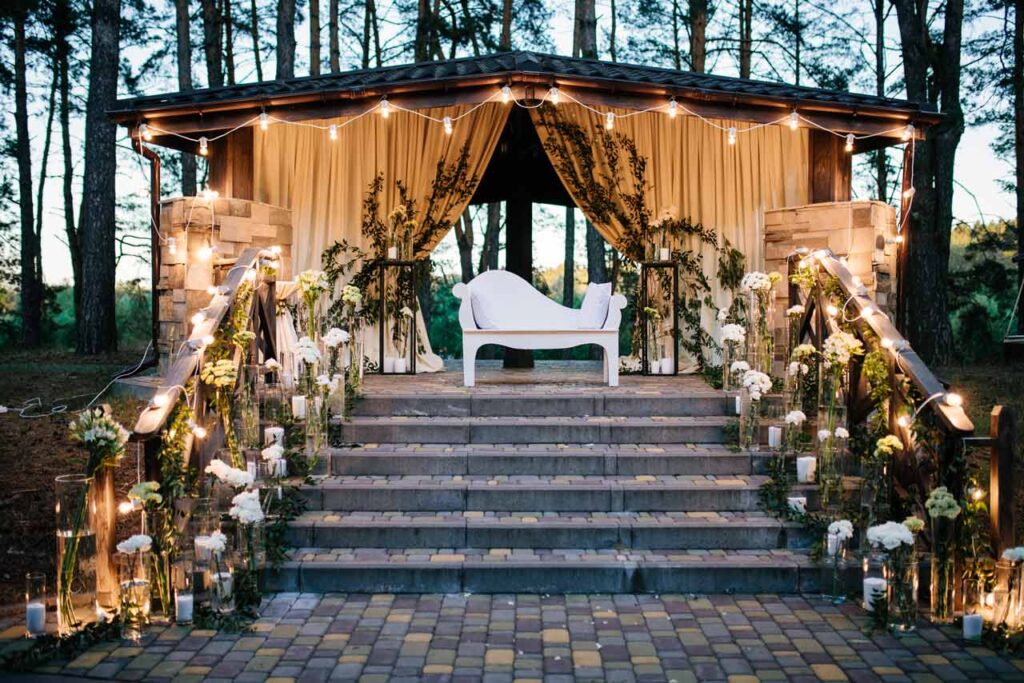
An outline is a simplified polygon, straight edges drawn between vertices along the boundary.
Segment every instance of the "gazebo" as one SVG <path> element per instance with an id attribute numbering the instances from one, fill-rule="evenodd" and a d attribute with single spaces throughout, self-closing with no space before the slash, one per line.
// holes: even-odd
<path id="1" fill-rule="evenodd" d="M 153 216 L 154 339 L 182 338 L 210 278 L 184 275 L 188 255 L 214 247 L 226 259 L 245 246 L 282 246 L 286 275 L 320 265 L 320 254 L 335 241 L 366 245 L 360 226 L 367 186 L 380 174 L 384 182 L 378 202 L 385 213 L 399 201 L 398 182 L 423 209 L 426 226 L 417 227 L 414 256 L 427 255 L 469 203 L 505 202 L 507 269 L 529 280 L 532 272 L 532 203 L 578 205 L 612 247 L 622 247 L 624 207 L 596 207 L 592 190 L 611 176 L 645 201 L 649 216 L 674 215 L 704 226 L 740 250 L 751 264 L 781 267 L 798 234 L 801 245 L 828 247 L 845 257 L 885 306 L 897 272 L 902 223 L 881 203 L 851 202 L 852 155 L 904 142 L 904 169 L 922 128 L 938 120 L 938 114 L 914 103 L 883 97 L 521 51 L 481 57 L 388 67 L 120 100 L 111 117 L 131 130 L 158 180 L 160 159 L 150 146 L 180 150 L 209 158 L 207 189 L 218 194 L 208 207 L 219 229 L 195 240 L 203 206 L 162 199 L 154 181 Z M 609 172 L 608 150 L 595 143 L 603 133 L 624 136 L 647 165 L 642 189 L 625 162 Z M 460 186 L 439 197 L 431 189 L 445 167 Z M 574 130 L 588 136 L 593 158 L 581 165 Z M 716 291 L 714 264 L 704 269 Z M 576 128 L 559 128 L 553 117 Z"/>

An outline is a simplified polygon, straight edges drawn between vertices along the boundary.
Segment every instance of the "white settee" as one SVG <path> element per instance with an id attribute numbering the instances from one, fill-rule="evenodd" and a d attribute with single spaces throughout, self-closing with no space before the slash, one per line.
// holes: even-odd
<path id="1" fill-rule="evenodd" d="M 474 386 L 476 353 L 485 344 L 495 344 L 517 349 L 563 349 L 585 344 L 597 344 L 604 350 L 604 380 L 611 386 L 618 386 L 618 343 L 621 312 L 627 301 L 621 294 L 611 294 L 611 284 L 600 285 L 590 284 L 580 309 L 567 308 L 548 298 L 519 276 L 505 270 L 490 270 L 479 275 L 470 282 L 455 284 L 453 294 L 461 300 L 459 319 L 463 334 L 464 384 L 468 387 Z"/>

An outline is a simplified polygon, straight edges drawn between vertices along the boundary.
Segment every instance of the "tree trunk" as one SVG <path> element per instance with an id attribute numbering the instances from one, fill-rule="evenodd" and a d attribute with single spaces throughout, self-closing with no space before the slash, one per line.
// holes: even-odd
<path id="1" fill-rule="evenodd" d="M 44 189 L 48 175 L 48 168 L 52 139 L 52 128 L 56 110 L 56 94 L 59 83 L 59 68 L 58 57 L 55 50 L 51 64 L 52 74 L 51 84 L 48 99 L 47 117 L 38 183 L 36 190 L 35 213 L 35 265 L 36 281 L 39 285 L 41 292 L 43 287 L 43 276 L 41 246 L 41 240 L 43 216 Z"/>
<path id="2" fill-rule="evenodd" d="M 250 24 L 251 38 L 253 45 L 254 62 L 255 66 L 257 81 L 263 81 L 263 76 L 262 61 L 259 34 L 259 20 L 258 9 L 256 0 L 251 0 L 250 5 Z"/>
<path id="3" fill-rule="evenodd" d="M 236 82 L 235 74 L 234 51 L 234 30 L 231 0 L 224 0 L 223 12 L 224 42 L 224 57 L 226 66 L 227 84 L 233 86 Z"/>
<path id="4" fill-rule="evenodd" d="M 801 58 L 802 28 L 800 22 L 800 0 L 795 0 L 794 15 L 794 52 L 795 74 L 795 85 L 799 86 L 801 78 Z"/>
<path id="5" fill-rule="evenodd" d="M 91 22 L 91 53 L 85 130 L 86 134 L 83 182 L 80 235 L 83 255 L 81 306 L 78 322 L 77 349 L 80 353 L 98 353 L 117 349 L 117 334 L 115 314 L 115 190 L 116 168 L 116 127 L 106 113 L 116 104 L 118 75 L 120 0 L 94 0 Z"/>
<path id="6" fill-rule="evenodd" d="M 678 69 L 682 69 L 682 60 L 680 34 L 680 11 L 679 0 L 671 0 L 671 16 L 672 38 L 672 52 L 674 68 Z"/>
<path id="7" fill-rule="evenodd" d="M 380 29 L 375 0 L 366 0 L 367 10 L 369 14 L 374 43 L 374 52 L 375 66 L 379 69 L 382 65 L 382 54 L 380 36 Z"/>
<path id="8" fill-rule="evenodd" d="M 203 42 L 207 71 L 207 87 L 220 87 L 224 85 L 221 34 L 222 36 L 221 15 L 219 0 L 201 0 L 203 27 Z"/>
<path id="9" fill-rule="evenodd" d="M 704 73 L 706 69 L 706 31 L 708 20 L 708 0 L 689 0 L 690 49 L 690 66 L 692 71 L 699 73 Z"/>
<path id="10" fill-rule="evenodd" d="M 588 281 L 594 283 L 604 283 L 608 281 L 607 271 L 605 241 L 588 220 L 586 230 L 586 239 L 588 262 Z"/>
<path id="11" fill-rule="evenodd" d="M 54 40 L 58 57 L 60 104 L 60 120 L 63 167 L 62 181 L 65 236 L 69 251 L 72 266 L 75 319 L 79 318 L 81 309 L 82 267 L 81 245 L 75 222 L 74 197 L 73 192 L 74 172 L 73 153 L 70 134 L 70 120 L 71 116 L 69 64 L 70 54 L 69 37 L 73 30 L 70 0 L 59 0 L 55 5 L 59 19 L 55 21 Z"/>
<path id="12" fill-rule="evenodd" d="M 572 308 L 574 300 L 574 276 L 575 264 L 574 260 L 575 252 L 575 208 L 570 206 L 565 208 L 565 241 L 562 304 Z"/>
<path id="13" fill-rule="evenodd" d="M 294 78 L 294 74 L 296 42 L 295 37 L 295 0 L 277 0 L 276 39 L 276 79 Z"/>
<path id="14" fill-rule="evenodd" d="M 16 152 L 19 175 L 19 200 L 21 231 L 20 297 L 22 333 L 22 341 L 26 346 L 35 347 L 41 343 L 42 297 L 42 288 L 36 272 L 39 246 L 35 233 L 32 191 L 31 142 L 28 125 L 27 76 L 26 58 L 27 46 L 26 37 L 27 9 L 23 6 L 14 10 L 14 53 Z"/>
<path id="15" fill-rule="evenodd" d="M 320 55 L 321 51 L 320 46 L 320 4 L 319 0 L 310 0 L 309 11 L 310 55 L 310 76 L 320 76 Z"/>
<path id="16" fill-rule="evenodd" d="M 1014 144 L 1016 179 L 1016 222 L 1018 241 L 1018 256 L 1024 255 L 1024 14 L 1019 2 L 1013 6 L 1014 15 L 1013 74 L 1012 78 L 1014 109 Z M 1024 286 L 1024 259 L 1018 262 L 1018 277 L 1020 286 Z M 1024 315 L 1018 314 L 1017 328 L 1019 334 L 1024 334 Z"/>
<path id="17" fill-rule="evenodd" d="M 473 267 L 473 249 L 474 237 L 472 219 L 468 206 L 459 220 L 455 221 L 454 227 L 460 258 L 462 283 L 468 283 L 474 278 Z"/>
<path id="18" fill-rule="evenodd" d="M 739 0 L 739 74 L 741 78 L 750 78 L 751 73 L 752 55 L 752 30 L 753 0 Z"/>
<path id="19" fill-rule="evenodd" d="M 876 95 L 884 97 L 886 93 L 885 26 L 887 0 L 873 0 L 873 11 L 875 22 L 875 67 Z M 886 148 L 874 151 L 875 177 L 878 201 L 887 202 L 888 188 L 888 165 Z"/>
<path id="20" fill-rule="evenodd" d="M 330 24 L 329 35 L 329 61 L 331 72 L 336 73 L 340 72 L 340 30 L 339 23 L 340 19 L 339 6 L 339 0 L 329 0 L 329 20 Z"/>
<path id="21" fill-rule="evenodd" d="M 612 62 L 617 62 L 617 5 L 616 0 L 610 0 L 610 21 L 609 44 L 609 57 Z"/>
<path id="22" fill-rule="evenodd" d="M 192 59 L 192 52 L 190 32 L 190 17 L 189 0 L 175 0 L 177 46 L 176 50 L 178 87 L 183 92 L 192 90 L 193 86 L 191 69 Z M 196 160 L 193 154 L 183 151 L 180 156 L 181 162 L 181 173 L 182 195 L 187 197 L 196 195 Z"/>
<path id="23" fill-rule="evenodd" d="M 574 48 L 574 56 L 590 59 L 597 59 L 597 28 L 595 0 L 576 0 L 575 9 L 575 26 L 574 35 L 576 39 L 576 44 Z"/>
<path id="24" fill-rule="evenodd" d="M 370 1 L 364 4 L 364 18 L 362 44 L 362 56 L 361 65 L 363 69 L 369 68 L 370 60 L 370 42 L 371 28 Z"/>
<path id="25" fill-rule="evenodd" d="M 904 333 L 922 358 L 929 363 L 942 364 L 951 358 L 952 338 L 947 309 L 947 276 L 952 215 L 953 175 L 956 149 L 964 128 L 963 114 L 960 105 L 960 62 L 963 13 L 963 0 L 946 2 L 942 40 L 937 46 L 930 43 L 927 30 L 928 8 L 919 6 L 916 0 L 895 0 L 901 39 L 907 96 L 910 101 L 925 103 L 939 101 L 944 120 L 927 130 L 927 138 L 914 147 L 913 185 L 915 189 L 908 224 L 908 233 L 902 248 L 906 249 L 902 302 Z"/>
<path id="26" fill-rule="evenodd" d="M 430 49 L 431 45 L 430 36 L 432 21 L 430 0 L 418 0 L 417 5 L 417 15 L 415 31 L 414 48 L 414 61 L 419 62 L 430 60 Z"/>
<path id="27" fill-rule="evenodd" d="M 502 9 L 502 17 L 499 49 L 503 51 L 510 51 L 512 46 L 511 37 L 511 29 L 513 4 L 512 0 L 503 0 Z"/>
<path id="28" fill-rule="evenodd" d="M 501 227 L 501 207 L 499 202 L 492 202 L 487 205 L 487 224 L 485 230 L 478 268 L 478 274 L 488 270 L 494 270 L 498 269 L 499 240 Z"/>

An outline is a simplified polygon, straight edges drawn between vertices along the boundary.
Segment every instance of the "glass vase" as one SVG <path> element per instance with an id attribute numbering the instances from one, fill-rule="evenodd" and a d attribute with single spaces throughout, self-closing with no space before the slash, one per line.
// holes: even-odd
<path id="1" fill-rule="evenodd" d="M 847 542 L 837 534 L 827 533 L 824 540 L 826 557 L 831 569 L 831 594 L 827 596 L 831 599 L 834 604 L 841 604 L 846 602 L 846 594 L 843 576 L 846 566 L 846 548 Z"/>
<path id="2" fill-rule="evenodd" d="M 774 291 L 756 291 L 749 292 L 748 311 L 748 321 L 746 341 L 746 359 L 751 368 L 770 375 L 772 371 L 772 363 L 774 355 L 774 337 L 772 326 L 775 299 Z"/>
<path id="3" fill-rule="evenodd" d="M 259 365 L 247 364 L 240 368 L 238 391 L 236 395 L 236 431 L 241 449 L 256 449 L 261 447 L 260 417 L 259 404 L 257 396 L 257 386 L 262 375 L 263 368 Z"/>
<path id="4" fill-rule="evenodd" d="M 194 618 L 195 600 L 195 594 L 194 553 L 184 550 L 171 565 L 171 582 L 174 594 L 174 608 L 173 617 L 176 624 L 183 625 L 191 624 Z"/>
<path id="5" fill-rule="evenodd" d="M 1021 592 L 1024 585 L 1022 578 L 1023 562 L 1000 560 L 996 564 L 996 583 L 994 593 L 994 616 L 993 620 L 996 625 L 1003 625 L 1011 631 L 1016 630 L 1022 626 L 1022 597 Z"/>
<path id="6" fill-rule="evenodd" d="M 896 635 L 911 633 L 916 629 L 918 614 L 918 599 L 919 579 L 917 557 L 913 547 L 902 545 L 887 554 L 886 568 L 888 579 L 889 630 Z"/>
<path id="7" fill-rule="evenodd" d="M 728 392 L 736 388 L 734 382 L 731 366 L 734 361 L 738 360 L 736 344 L 732 342 L 723 342 L 722 347 L 722 387 L 723 391 Z"/>
<path id="8" fill-rule="evenodd" d="M 237 533 L 237 561 L 235 569 L 235 607 L 242 609 L 257 609 L 261 601 L 260 575 L 266 561 L 265 524 L 261 523 L 238 524 Z"/>
<path id="9" fill-rule="evenodd" d="M 846 411 L 842 392 L 844 372 L 834 366 L 832 369 L 823 369 L 819 376 L 819 390 L 816 445 L 821 486 L 821 504 L 823 508 L 830 509 L 838 507 L 840 503 L 842 480 L 842 466 L 841 459 L 845 440 L 848 436 L 846 420 Z"/>
<path id="10" fill-rule="evenodd" d="M 740 391 L 740 410 L 739 445 L 740 449 L 755 452 L 759 451 L 759 426 L 762 400 L 752 400 L 750 391 L 744 386 Z"/>
<path id="11" fill-rule="evenodd" d="M 151 586 L 149 578 L 149 570 L 152 559 L 150 551 L 138 551 L 129 553 L 119 552 L 115 554 L 119 577 L 121 632 L 122 638 L 135 642 L 141 641 L 147 633 L 150 620 L 151 602 Z"/>
<path id="12" fill-rule="evenodd" d="M 206 583 L 209 593 L 210 606 L 213 611 L 222 614 L 229 614 L 234 611 L 234 567 L 231 561 L 231 553 L 226 550 L 220 553 L 211 553 L 208 558 Z"/>
<path id="13" fill-rule="evenodd" d="M 259 414 L 264 423 L 269 426 L 278 425 L 285 421 L 289 415 L 285 388 L 282 383 L 267 383 L 262 384 L 258 394 Z"/>
<path id="14" fill-rule="evenodd" d="M 862 567 L 863 572 L 862 581 L 863 585 L 862 600 L 862 606 L 866 611 L 875 613 L 878 618 L 887 621 L 888 601 L 888 575 L 886 569 L 886 555 L 875 549 L 871 549 L 863 556 Z"/>
<path id="15" fill-rule="evenodd" d="M 930 568 L 930 598 L 931 620 L 936 623 L 948 624 L 953 622 L 956 602 L 955 543 L 954 537 L 955 520 L 947 517 L 931 517 L 932 549 Z"/>
<path id="16" fill-rule="evenodd" d="M 77 474 L 57 476 L 55 480 L 57 561 L 57 605 L 58 629 L 61 635 L 69 635 L 95 619 L 97 615 L 96 538 L 91 524 L 90 511 L 92 504 L 92 478 Z"/>

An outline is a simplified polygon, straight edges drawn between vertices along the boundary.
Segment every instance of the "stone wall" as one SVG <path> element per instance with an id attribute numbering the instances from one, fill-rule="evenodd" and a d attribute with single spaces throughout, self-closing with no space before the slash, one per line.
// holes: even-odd
<path id="1" fill-rule="evenodd" d="M 894 208 L 882 202 L 860 201 L 826 203 L 782 208 L 765 212 L 765 270 L 787 274 L 787 258 L 797 247 L 806 247 L 812 250 L 826 248 L 838 256 L 845 258 L 852 273 L 860 278 L 878 305 L 891 319 L 895 319 L 897 246 L 892 240 L 896 235 L 896 213 Z M 782 317 L 787 304 L 785 284 L 780 284 L 778 294 L 779 327 L 783 327 Z"/>
<path id="2" fill-rule="evenodd" d="M 292 219 L 290 210 L 262 203 L 237 199 L 208 199 L 200 197 L 179 197 L 161 201 L 160 230 L 162 236 L 160 278 L 157 289 L 160 322 L 159 353 L 163 362 L 191 332 L 191 315 L 208 305 L 211 297 L 208 288 L 219 283 L 231 267 L 233 259 L 247 248 L 280 246 L 282 251 L 277 279 L 286 280 L 291 278 Z M 203 249 L 213 246 L 215 251 L 205 259 Z"/>

